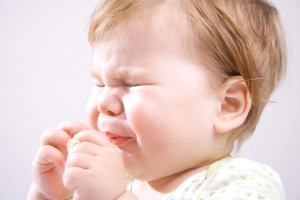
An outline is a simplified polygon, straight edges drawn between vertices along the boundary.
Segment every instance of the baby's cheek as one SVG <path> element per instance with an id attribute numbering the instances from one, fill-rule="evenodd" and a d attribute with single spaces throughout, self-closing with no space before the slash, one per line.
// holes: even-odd
<path id="1" fill-rule="evenodd" d="M 135 106 L 128 110 L 127 115 L 127 120 L 131 128 L 135 133 L 139 143 L 142 146 L 153 150 L 154 148 L 159 151 L 166 145 L 167 139 L 170 132 L 170 126 L 168 126 L 168 120 L 166 114 L 163 110 L 153 103 L 144 101 L 146 102 L 136 102 Z"/>
<path id="2" fill-rule="evenodd" d="M 133 131 L 139 134 L 142 134 L 154 129 L 157 123 L 154 116 L 156 112 L 154 108 L 149 103 L 148 105 L 141 102 L 136 102 L 134 106 L 130 107 L 126 114 L 127 116 L 127 120 L 132 129 L 134 129 Z"/>

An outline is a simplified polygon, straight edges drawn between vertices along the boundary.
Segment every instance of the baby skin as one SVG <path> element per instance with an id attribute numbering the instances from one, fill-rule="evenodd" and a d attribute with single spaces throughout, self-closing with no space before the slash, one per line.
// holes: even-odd
<path id="1" fill-rule="evenodd" d="M 124 28 L 129 31 L 126 37 L 119 36 L 110 40 L 100 42 L 94 49 L 94 68 L 91 74 L 93 79 L 94 85 L 86 110 L 87 116 L 87 123 L 72 121 L 63 122 L 57 129 L 50 129 L 45 131 L 42 136 L 41 146 L 35 158 L 32 168 L 34 181 L 27 199 L 50 199 L 97 200 L 101 199 L 110 200 L 122 199 L 159 200 L 167 193 L 181 184 L 188 178 L 207 169 L 212 163 L 225 157 L 229 157 L 234 145 L 226 145 L 231 130 L 239 126 L 245 121 L 251 106 L 251 101 L 247 87 L 241 77 L 231 78 L 224 82 L 220 77 L 203 65 L 193 49 L 188 47 L 188 42 L 170 24 L 162 12 L 158 12 L 153 18 L 153 24 L 143 25 L 142 20 L 130 21 Z M 131 192 L 126 191 L 126 173 L 135 179 Z M 67 144 L 70 139 L 81 141 L 68 152 Z"/>

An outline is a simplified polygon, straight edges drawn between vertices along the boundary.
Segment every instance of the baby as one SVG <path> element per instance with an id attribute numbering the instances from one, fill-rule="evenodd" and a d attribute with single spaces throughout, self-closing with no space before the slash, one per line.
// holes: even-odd
<path id="1" fill-rule="evenodd" d="M 28 195 L 28 199 L 119 200 L 173 200 L 194 199 L 286 199 L 280 178 L 270 167 L 244 158 L 234 158 L 230 155 L 236 142 L 238 148 L 252 135 L 270 95 L 278 83 L 285 69 L 285 44 L 278 12 L 274 7 L 264 0 L 102 0 L 91 17 L 89 33 L 89 39 L 94 51 L 94 68 L 91 74 L 94 84 L 87 106 L 87 123 L 67 121 L 59 125 L 57 129 L 48 129 L 42 135 L 41 146 L 33 162 L 32 171 L 34 180 Z"/>

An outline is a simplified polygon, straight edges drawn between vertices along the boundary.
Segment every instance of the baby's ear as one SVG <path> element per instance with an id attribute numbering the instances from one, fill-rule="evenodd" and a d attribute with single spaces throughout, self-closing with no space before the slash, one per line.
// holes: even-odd
<path id="1" fill-rule="evenodd" d="M 229 79 L 223 83 L 220 87 L 219 94 L 220 102 L 220 106 L 218 110 L 217 115 L 214 126 L 216 131 L 220 133 L 224 133 L 238 127 L 243 124 L 247 117 L 251 107 L 251 98 L 248 89 L 247 85 L 242 77 L 238 76 L 239 77 L 234 77 Z"/>

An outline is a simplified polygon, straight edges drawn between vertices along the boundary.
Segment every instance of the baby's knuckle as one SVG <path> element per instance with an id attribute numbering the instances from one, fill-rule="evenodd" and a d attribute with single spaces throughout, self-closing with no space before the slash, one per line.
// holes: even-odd
<path id="1" fill-rule="evenodd" d="M 73 164 L 79 163 L 82 162 L 83 155 L 78 153 L 75 153 L 71 155 L 68 159 L 69 162 Z"/>
<path id="2" fill-rule="evenodd" d="M 78 153 L 84 152 L 85 149 L 89 147 L 89 146 L 88 142 L 81 142 L 77 144 L 73 147 L 72 152 L 73 153 L 75 154 Z"/>
<path id="3" fill-rule="evenodd" d="M 106 155 L 110 158 L 114 160 L 119 160 L 121 158 L 117 150 L 115 149 L 113 148 L 115 147 L 107 147 Z"/>
<path id="4" fill-rule="evenodd" d="M 90 131 L 88 130 L 84 130 L 80 131 L 79 133 L 77 133 L 75 138 L 89 138 L 90 136 Z"/>
<path id="5" fill-rule="evenodd" d="M 98 163 L 102 163 L 99 165 L 111 168 L 111 163 L 113 163 L 117 165 L 118 167 L 118 165 L 123 163 L 122 159 L 119 154 L 120 153 L 113 151 L 115 150 L 108 147 L 105 151 L 100 154 L 102 155 L 96 156 L 97 160 Z"/>
<path id="6" fill-rule="evenodd" d="M 63 178 L 63 182 L 66 188 L 67 187 L 69 189 L 73 189 L 74 185 L 74 174 L 76 174 L 74 168 L 71 168 L 67 169 L 64 173 Z"/>
<path id="7" fill-rule="evenodd" d="M 39 154 L 44 158 L 48 155 L 50 150 L 48 145 L 44 145 L 46 146 L 42 146 L 39 150 L 38 154 Z"/>
<path id="8" fill-rule="evenodd" d="M 95 132 L 96 134 L 98 133 L 94 130 L 84 130 L 80 132 L 76 135 L 79 139 L 80 141 L 80 138 L 85 138 L 85 140 L 90 141 L 89 139 L 91 139 L 95 136 Z"/>
<path id="9" fill-rule="evenodd" d="M 66 188 L 71 189 L 69 190 L 74 190 L 78 187 L 82 185 L 82 182 L 86 182 L 85 181 L 86 174 L 82 174 L 82 172 L 79 168 L 73 167 L 66 169 L 63 176 L 63 182 Z"/>
<path id="10" fill-rule="evenodd" d="M 51 128 L 46 130 L 42 133 L 40 140 L 41 138 L 41 141 L 43 141 L 52 136 L 53 136 L 53 135 L 56 130 L 57 129 Z"/>

